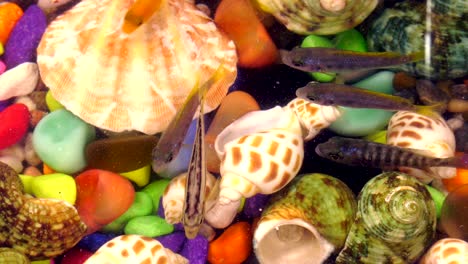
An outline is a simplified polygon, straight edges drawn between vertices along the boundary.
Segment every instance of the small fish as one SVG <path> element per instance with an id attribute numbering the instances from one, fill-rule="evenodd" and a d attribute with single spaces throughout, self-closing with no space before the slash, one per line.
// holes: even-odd
<path id="1" fill-rule="evenodd" d="M 424 52 L 417 52 L 406 55 L 392 52 L 359 52 L 342 50 L 331 48 L 323 48 L 319 47 L 311 48 L 306 48 L 296 47 L 290 51 L 282 50 L 280 52 L 281 61 L 285 64 L 296 69 L 307 72 L 339 72 L 359 70 L 370 69 L 378 69 L 392 67 L 407 63 L 419 61 L 424 58 Z"/>
<path id="2" fill-rule="evenodd" d="M 317 145 L 315 151 L 320 156 L 329 159 L 338 163 L 354 166 L 378 168 L 388 170 L 392 170 L 401 167 L 409 167 L 422 169 L 426 169 L 430 167 L 449 167 L 468 168 L 468 162 L 466 158 L 459 157 L 443 158 L 436 158 L 421 154 L 423 150 L 410 149 L 384 144 L 372 142 L 361 139 L 338 137 L 333 137 L 325 142 Z"/>
<path id="3" fill-rule="evenodd" d="M 129 9 L 126 14 L 124 18 L 124 23 L 123 21 L 122 29 L 125 33 L 129 34 L 136 30 L 140 26 L 144 23 L 148 21 L 153 14 L 161 8 L 164 1 L 166 0 L 137 0 Z"/>
<path id="4" fill-rule="evenodd" d="M 187 238 L 191 239 L 195 238 L 199 231 L 204 218 L 205 190 L 206 175 L 207 171 L 206 165 L 205 148 L 204 140 L 205 134 L 203 110 L 204 100 L 204 95 L 201 100 L 199 117 L 197 123 L 196 133 L 192 150 L 192 153 L 189 165 L 185 193 L 184 213 L 182 221 L 184 226 L 185 233 Z"/>
<path id="5" fill-rule="evenodd" d="M 194 86 L 187 97 L 184 103 L 166 129 L 162 134 L 157 144 L 152 153 L 153 161 L 152 165 L 153 169 L 156 173 L 163 171 L 172 160 L 176 157 L 179 152 L 190 125 L 192 121 L 198 106 L 200 105 L 200 98 L 199 93 L 203 94 L 215 83 L 222 79 L 225 74 L 225 69 L 222 64 L 221 64 L 213 74 L 210 79 L 200 86 L 198 81 Z"/>
<path id="6" fill-rule="evenodd" d="M 409 100 L 402 97 L 385 94 L 364 89 L 348 85 L 332 83 L 322 83 L 310 82 L 306 86 L 296 90 L 296 96 L 321 105 L 333 105 L 344 106 L 354 108 L 366 108 L 381 109 L 393 111 L 407 111 L 416 112 L 430 116 L 435 112 L 440 112 L 444 110 L 444 104 L 439 104 L 427 106 L 415 105 Z"/>

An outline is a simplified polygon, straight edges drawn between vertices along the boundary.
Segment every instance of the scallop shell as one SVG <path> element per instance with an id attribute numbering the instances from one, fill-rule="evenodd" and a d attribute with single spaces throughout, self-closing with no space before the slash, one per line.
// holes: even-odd
<path id="1" fill-rule="evenodd" d="M 144 24 L 131 34 L 124 34 L 121 29 L 125 14 L 134 1 L 130 0 L 83 0 L 71 9 L 55 19 L 48 27 L 39 45 L 37 60 L 42 79 L 49 88 L 53 96 L 69 110 L 85 121 L 97 127 L 117 132 L 128 130 L 137 130 L 150 135 L 164 130 L 184 101 L 189 92 L 198 83 L 203 83 L 222 65 L 227 72 L 222 79 L 212 85 L 207 94 L 205 111 L 210 111 L 217 107 L 236 77 L 237 54 L 233 42 L 220 32 L 210 18 L 196 8 L 192 0 L 167 0 L 157 12 Z"/>
<path id="2" fill-rule="evenodd" d="M 387 144 L 401 147 L 421 150 L 425 152 L 429 155 L 438 158 L 444 158 L 453 157 L 455 153 L 455 137 L 453 132 L 443 118 L 439 116 L 433 118 L 412 112 L 404 111 L 400 111 L 393 115 L 389 122 L 387 133 Z M 456 176 L 456 168 L 442 167 L 433 167 L 428 171 L 405 167 L 399 169 L 402 171 L 413 176 L 426 183 L 428 183 L 435 178 L 450 178 Z"/>
<path id="3" fill-rule="evenodd" d="M 434 237 L 436 225 L 436 212 L 434 203 L 429 193 L 423 184 L 411 176 L 396 172 L 385 172 L 368 181 L 359 194 L 357 212 L 353 224 L 346 240 L 345 246 L 336 259 L 336 263 L 411 263 L 415 261 L 423 254 L 425 249 L 431 242 Z"/>
<path id="4" fill-rule="evenodd" d="M 421 260 L 419 264 L 464 264 L 468 263 L 468 243 L 464 240 L 452 238 L 445 238 L 436 242 L 426 253 Z"/>
<path id="5" fill-rule="evenodd" d="M 175 253 L 169 249 L 164 247 L 160 242 L 152 238 L 138 235 L 123 235 L 114 238 L 103 245 L 88 259 L 83 264 L 102 264 L 106 263 L 121 264 L 129 263 L 136 264 L 157 264 L 161 263 L 180 264 L 188 264 L 188 260 L 180 255 Z"/>
<path id="6" fill-rule="evenodd" d="M 260 263 L 322 263 L 334 251 L 341 249 L 351 226 L 356 210 L 356 201 L 352 192 L 344 183 L 337 179 L 327 175 L 315 173 L 296 177 L 289 185 L 274 196 L 263 213 L 254 232 L 253 241 L 256 256 Z"/>
<path id="7" fill-rule="evenodd" d="M 33 259 L 50 258 L 60 255 L 65 251 L 73 247 L 84 235 L 86 230 L 86 226 L 81 220 L 76 209 L 70 204 L 64 201 L 55 199 L 46 199 L 34 198 L 24 195 L 22 183 L 14 170 L 1 162 L 0 165 L 0 211 L 0 244 L 9 246 Z"/>
<path id="8" fill-rule="evenodd" d="M 325 8 L 325 2 L 331 1 L 305 0 L 256 0 L 260 7 L 265 11 L 273 15 L 291 31 L 296 33 L 305 35 L 312 34 L 318 34 L 322 35 L 335 34 L 352 28 L 361 23 L 377 6 L 379 0 L 342 0 L 341 8 Z"/>

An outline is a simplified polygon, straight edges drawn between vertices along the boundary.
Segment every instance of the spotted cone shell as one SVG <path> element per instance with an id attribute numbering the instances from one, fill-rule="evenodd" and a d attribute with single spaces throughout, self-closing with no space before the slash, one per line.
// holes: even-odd
<path id="1" fill-rule="evenodd" d="M 97 127 L 117 132 L 128 130 L 136 130 L 148 134 L 153 134 L 164 130 L 184 101 L 189 92 L 197 83 L 202 84 L 222 65 L 226 70 L 222 79 L 212 85 L 207 94 L 205 112 L 210 111 L 217 107 L 236 77 L 237 54 L 233 42 L 220 32 L 210 18 L 196 8 L 192 0 L 164 0 L 162 6 L 150 19 L 131 34 L 126 34 L 121 30 L 125 13 L 135 0 L 83 0 L 71 9 L 58 17 L 49 25 L 39 45 L 37 52 L 37 61 L 42 79 L 49 88 L 54 98 L 83 120 Z"/>

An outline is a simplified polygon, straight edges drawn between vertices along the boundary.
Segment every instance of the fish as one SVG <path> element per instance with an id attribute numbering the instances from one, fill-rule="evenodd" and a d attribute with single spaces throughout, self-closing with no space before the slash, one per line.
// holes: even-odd
<path id="1" fill-rule="evenodd" d="M 199 117 L 197 123 L 196 132 L 191 157 L 189 164 L 185 191 L 184 212 L 182 220 L 184 227 L 186 237 L 190 239 L 195 238 L 199 231 L 204 218 L 205 190 L 206 175 L 207 171 L 204 139 L 205 135 L 205 128 L 203 111 L 204 97 L 201 98 Z"/>
<path id="2" fill-rule="evenodd" d="M 281 62 L 293 68 L 307 72 L 344 72 L 357 70 L 374 69 L 391 68 L 403 64 L 420 61 L 424 59 L 424 52 L 416 52 L 406 55 L 393 52 L 362 52 L 343 50 L 332 48 L 315 47 L 311 48 L 301 47 L 294 47 L 291 51 L 285 50 L 280 50 L 280 58 Z"/>
<path id="3" fill-rule="evenodd" d="M 369 141 L 362 139 L 341 137 L 336 136 L 331 138 L 327 141 L 316 146 L 315 151 L 319 156 L 335 162 L 352 166 L 379 168 L 386 170 L 393 170 L 402 167 L 409 167 L 421 169 L 426 169 L 430 167 L 445 167 L 468 168 L 468 158 L 464 157 L 436 158 L 425 155 L 423 150 L 405 148 L 379 143 Z"/>
<path id="4" fill-rule="evenodd" d="M 144 23 L 148 21 L 154 13 L 160 9 L 165 1 L 166 0 L 137 0 L 129 9 L 126 13 L 124 19 L 122 27 L 122 31 L 129 34 L 136 30 L 140 26 Z"/>
<path id="5" fill-rule="evenodd" d="M 298 88 L 296 91 L 296 96 L 310 101 L 317 104 L 324 105 L 342 106 L 354 108 L 365 108 L 380 109 L 394 111 L 408 111 L 415 112 L 429 116 L 434 116 L 434 113 L 439 113 L 445 111 L 445 104 L 441 103 L 432 105 L 415 105 L 409 100 L 405 98 L 368 90 L 349 85 L 333 83 L 324 83 L 310 82 L 304 87 Z"/>
<path id="6" fill-rule="evenodd" d="M 201 99 L 199 95 L 207 92 L 212 85 L 222 79 L 226 72 L 226 70 L 222 63 L 209 79 L 204 84 L 200 85 L 198 80 L 189 93 L 182 106 L 178 111 L 166 129 L 162 134 L 158 142 L 152 152 L 152 169 L 157 173 L 164 171 L 172 160 L 176 157 L 180 150 L 185 137 L 187 133 Z"/>

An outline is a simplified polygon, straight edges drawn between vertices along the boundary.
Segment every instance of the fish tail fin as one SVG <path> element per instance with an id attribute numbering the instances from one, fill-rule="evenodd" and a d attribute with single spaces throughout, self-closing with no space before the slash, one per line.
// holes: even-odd
<path id="1" fill-rule="evenodd" d="M 415 62 L 423 60 L 425 56 L 425 52 L 423 51 L 417 51 L 419 52 L 415 52 L 411 53 L 408 55 L 410 62 Z"/>
<path id="2" fill-rule="evenodd" d="M 446 110 L 446 104 L 442 102 L 439 103 L 431 105 L 419 105 L 415 106 L 416 108 L 416 113 L 420 114 L 433 118 L 437 117 Z"/>
<path id="3" fill-rule="evenodd" d="M 457 168 L 468 169 L 468 153 L 464 153 L 460 156 L 456 156 L 452 158 L 451 162 L 453 165 L 453 166 Z"/>

